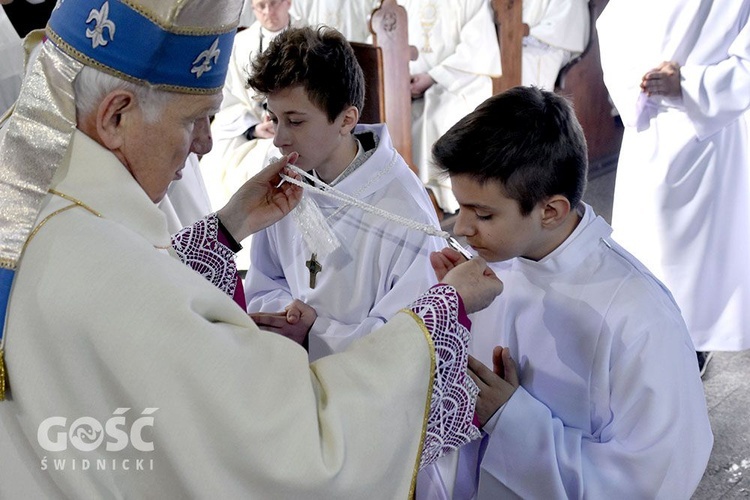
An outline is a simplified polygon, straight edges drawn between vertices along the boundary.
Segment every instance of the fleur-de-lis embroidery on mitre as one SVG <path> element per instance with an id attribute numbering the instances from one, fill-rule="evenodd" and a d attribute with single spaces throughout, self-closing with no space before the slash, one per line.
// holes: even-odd
<path id="1" fill-rule="evenodd" d="M 108 40 L 104 38 L 104 31 L 106 28 L 109 32 L 109 39 L 113 41 L 116 27 L 114 23 L 108 19 L 109 11 L 109 2 L 107 1 L 102 6 L 100 10 L 92 9 L 87 19 L 86 24 L 87 24 L 94 20 L 96 23 L 93 29 L 86 29 L 86 36 L 91 39 L 93 48 L 97 48 L 99 46 L 105 46 L 108 44 Z"/>
<path id="2" fill-rule="evenodd" d="M 204 73 L 209 71 L 212 69 L 211 62 L 212 58 L 214 63 L 217 63 L 221 51 L 218 47 L 219 42 L 219 38 L 217 38 L 210 47 L 199 54 L 197 58 L 193 62 L 193 66 L 190 73 L 196 73 L 196 78 L 200 78 Z M 202 63 L 198 64 L 200 61 L 204 61 Z"/>

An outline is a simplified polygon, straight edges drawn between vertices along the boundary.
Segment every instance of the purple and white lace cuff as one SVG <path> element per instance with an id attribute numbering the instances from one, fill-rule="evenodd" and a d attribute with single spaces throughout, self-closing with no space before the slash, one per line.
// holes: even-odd
<path id="1" fill-rule="evenodd" d="M 179 259 L 231 297 L 234 296 L 237 283 L 237 270 L 234 258 L 234 252 L 225 244 L 220 241 L 219 226 L 217 213 L 213 213 L 172 235 L 172 245 Z"/>
<path id="2" fill-rule="evenodd" d="M 480 437 L 480 431 L 474 424 L 476 398 L 479 391 L 476 385 L 467 373 L 469 330 L 470 324 L 464 310 L 460 297 L 452 286 L 441 284 L 434 286 L 408 307 L 412 312 L 421 318 L 431 335 L 435 350 L 436 369 L 425 439 L 420 464 L 420 469 L 432 463 L 441 456 L 471 441 Z"/>

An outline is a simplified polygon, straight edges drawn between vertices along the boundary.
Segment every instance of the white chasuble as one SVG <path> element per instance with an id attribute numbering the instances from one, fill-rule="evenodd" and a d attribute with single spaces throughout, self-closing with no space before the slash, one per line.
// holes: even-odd
<path id="1" fill-rule="evenodd" d="M 0 497 L 5 498 L 360 498 L 407 498 L 418 460 L 429 399 L 433 352 L 423 325 L 410 314 L 398 313 L 388 325 L 325 363 L 310 365 L 305 350 L 282 336 L 261 331 L 228 296 L 164 250 L 171 244 L 164 217 L 116 157 L 82 134 L 75 133 L 69 165 L 60 166 L 65 176 L 55 189 L 93 209 L 76 206 L 49 219 L 32 238 L 20 262 L 11 296 L 6 337 L 6 358 L 11 390 L 9 400 L 0 403 Z M 53 195 L 46 202 L 39 219 L 73 203 Z"/>

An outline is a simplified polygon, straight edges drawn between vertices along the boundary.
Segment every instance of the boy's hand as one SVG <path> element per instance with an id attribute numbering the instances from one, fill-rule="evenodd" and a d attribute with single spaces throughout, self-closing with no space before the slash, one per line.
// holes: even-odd
<path id="1" fill-rule="evenodd" d="M 302 345 L 305 345 L 305 341 L 313 324 L 317 318 L 317 314 L 314 308 L 299 300 L 295 300 L 285 308 L 285 311 L 277 313 L 252 313 L 249 315 L 260 328 L 280 334 Z"/>
<path id="2" fill-rule="evenodd" d="M 486 261 L 479 256 L 471 260 L 463 262 L 448 270 L 440 281 L 445 284 L 453 286 L 463 301 L 467 313 L 472 313 L 487 307 L 503 289 L 503 283 L 487 265 Z"/>
<path id="3" fill-rule="evenodd" d="M 447 247 L 438 252 L 432 252 L 430 255 L 430 261 L 438 281 L 442 281 L 446 274 L 453 268 L 462 263 L 468 261 L 461 254 L 452 248 Z"/>
<path id="4" fill-rule="evenodd" d="M 477 399 L 476 408 L 476 414 L 482 428 L 500 407 L 507 402 L 520 384 L 516 366 L 508 348 L 498 346 L 493 349 L 493 366 L 492 370 L 473 357 L 469 355 L 468 373 L 480 389 Z"/>

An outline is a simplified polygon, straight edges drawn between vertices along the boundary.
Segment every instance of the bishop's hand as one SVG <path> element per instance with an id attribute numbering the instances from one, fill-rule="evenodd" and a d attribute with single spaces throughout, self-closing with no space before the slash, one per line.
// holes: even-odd
<path id="1" fill-rule="evenodd" d="M 447 270 L 440 281 L 455 288 L 462 300 L 467 313 L 475 312 L 488 306 L 503 289 L 503 283 L 487 265 L 486 261 L 478 256 L 467 262 L 457 251 L 449 250 L 458 254 L 463 262 L 452 263 L 453 267 Z M 436 253 L 445 255 L 448 249 Z M 432 253 L 431 260 L 436 255 Z M 449 264 L 444 263 L 447 268 Z"/>
<path id="2" fill-rule="evenodd" d="M 269 226 L 281 219 L 293 209 L 299 202 L 302 196 L 302 188 L 290 183 L 281 183 L 280 173 L 299 179 L 299 175 L 286 168 L 287 163 L 293 163 L 298 157 L 297 153 L 292 153 L 272 163 L 242 185 L 223 208 L 218 211 L 218 216 L 224 226 L 237 241 L 241 241 L 252 234 Z"/>

